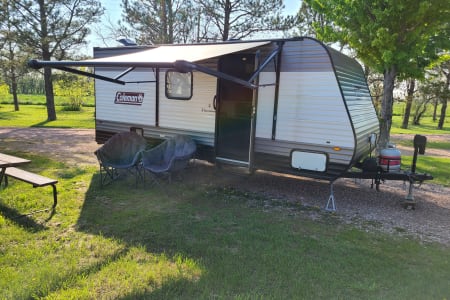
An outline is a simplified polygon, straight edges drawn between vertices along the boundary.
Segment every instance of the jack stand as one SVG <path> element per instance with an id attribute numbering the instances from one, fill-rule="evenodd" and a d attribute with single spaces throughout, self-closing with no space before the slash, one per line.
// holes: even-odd
<path id="1" fill-rule="evenodd" d="M 333 187 L 333 183 L 331 183 L 330 186 L 330 195 L 327 203 L 325 209 L 327 211 L 334 212 L 336 211 L 336 207 L 335 203 Z"/>
<path id="2" fill-rule="evenodd" d="M 402 203 L 403 207 L 406 209 L 409 207 L 414 210 L 415 208 L 416 201 L 414 199 L 414 194 L 413 196 L 414 188 L 413 181 L 410 181 L 409 187 L 408 194 L 405 199 Z"/>

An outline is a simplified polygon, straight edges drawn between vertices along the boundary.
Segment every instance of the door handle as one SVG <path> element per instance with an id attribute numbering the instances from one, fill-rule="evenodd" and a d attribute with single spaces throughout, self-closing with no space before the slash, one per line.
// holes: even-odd
<path id="1" fill-rule="evenodd" d="M 215 95 L 213 99 L 213 107 L 215 111 L 217 108 L 217 95 Z"/>

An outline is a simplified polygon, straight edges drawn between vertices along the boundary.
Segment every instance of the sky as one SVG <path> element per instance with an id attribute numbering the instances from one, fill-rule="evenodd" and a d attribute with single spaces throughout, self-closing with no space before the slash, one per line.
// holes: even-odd
<path id="1" fill-rule="evenodd" d="M 105 13 L 102 19 L 103 21 L 93 29 L 93 33 L 90 35 L 88 44 L 84 50 L 84 52 L 88 55 L 92 54 L 92 48 L 94 47 L 117 46 L 121 44 L 112 39 L 104 41 L 96 32 L 105 28 L 110 20 L 115 24 L 121 17 L 121 5 L 122 0 L 101 0 L 102 5 L 105 9 Z M 293 15 L 297 13 L 299 9 L 301 4 L 301 0 L 284 0 L 285 9 L 285 13 Z"/>

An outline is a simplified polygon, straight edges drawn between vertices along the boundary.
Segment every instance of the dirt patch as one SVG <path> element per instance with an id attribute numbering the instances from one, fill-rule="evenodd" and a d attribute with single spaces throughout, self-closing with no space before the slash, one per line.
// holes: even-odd
<path id="1" fill-rule="evenodd" d="M 96 164 L 97 160 L 94 152 L 99 146 L 95 141 L 95 131 L 92 129 L 76 129 L 54 128 L 0 128 L 0 140 L 1 142 L 0 151 L 16 151 L 27 152 L 47 156 L 74 165 Z"/>
<path id="2" fill-rule="evenodd" d="M 427 183 L 415 189 L 415 197 L 417 204 L 415 210 L 404 210 L 400 204 L 407 194 L 406 187 L 402 182 L 390 181 L 382 184 L 379 192 L 371 188 L 371 180 L 362 180 L 340 179 L 334 184 L 334 194 L 337 206 L 336 217 L 345 222 L 353 224 L 365 230 L 378 230 L 395 234 L 410 236 L 426 241 L 437 242 L 450 247 L 450 188 Z M 269 201 L 266 208 L 276 207 L 276 203 L 286 203 L 295 206 L 303 205 L 315 209 L 303 210 L 293 210 L 292 213 L 305 213 L 313 219 L 318 218 L 330 195 L 330 187 L 328 183 L 301 177 L 290 176 L 269 172 L 259 171 L 250 176 L 236 171 L 235 168 L 220 170 L 210 164 L 198 160 L 194 166 L 188 169 L 183 178 L 193 183 L 220 186 L 226 186 L 265 196 Z M 13 152 L 18 151 L 39 154 L 74 165 L 97 165 L 97 160 L 93 152 L 100 146 L 95 142 L 94 130 L 86 129 L 21 128 L 0 128 L 0 152 L 5 151 Z"/>
<path id="3" fill-rule="evenodd" d="M 446 157 L 450 157 L 450 149 L 440 149 L 426 148 L 425 155 L 426 156 Z M 427 142 L 450 142 L 450 135 L 446 135 L 442 134 L 441 135 L 435 134 L 430 135 L 426 135 L 427 139 Z M 406 140 L 409 141 L 413 141 L 415 135 L 411 134 L 394 134 L 396 135 L 391 135 L 391 139 L 393 142 Z M 404 155 L 412 156 L 414 151 L 413 147 L 408 147 L 400 145 L 395 145 L 401 152 Z"/>

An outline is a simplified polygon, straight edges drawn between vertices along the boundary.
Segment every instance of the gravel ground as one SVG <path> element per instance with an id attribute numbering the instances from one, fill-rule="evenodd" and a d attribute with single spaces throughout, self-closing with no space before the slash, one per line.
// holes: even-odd
<path id="1" fill-rule="evenodd" d="M 334 185 L 334 192 L 337 209 L 335 216 L 344 222 L 354 224 L 365 230 L 377 230 L 403 236 L 410 236 L 425 242 L 436 242 L 450 247 L 450 188 L 429 183 L 425 183 L 415 189 L 416 210 L 405 209 L 399 204 L 406 197 L 408 185 L 404 186 L 403 182 L 391 181 L 382 184 L 379 192 L 370 188 L 371 180 L 338 179 Z M 281 202 L 304 205 L 314 209 L 302 210 L 312 218 L 321 218 L 325 214 L 322 209 L 325 205 L 330 194 L 330 187 L 328 183 L 315 180 L 260 171 L 251 176 L 244 175 L 230 170 L 218 170 L 212 165 L 202 162 L 197 162 L 194 168 L 189 169 L 186 179 L 202 184 L 215 184 L 232 187 L 263 195 L 273 200 L 268 206 Z M 88 129 L 19 128 L 0 128 L 0 151 L 16 151 L 42 154 L 73 165 L 80 164 L 96 165 L 97 161 L 93 153 L 98 147 L 94 139 L 94 130 Z M 449 156 L 449 152 L 441 151 L 440 155 Z M 436 135 L 435 139 L 441 138 Z"/>

